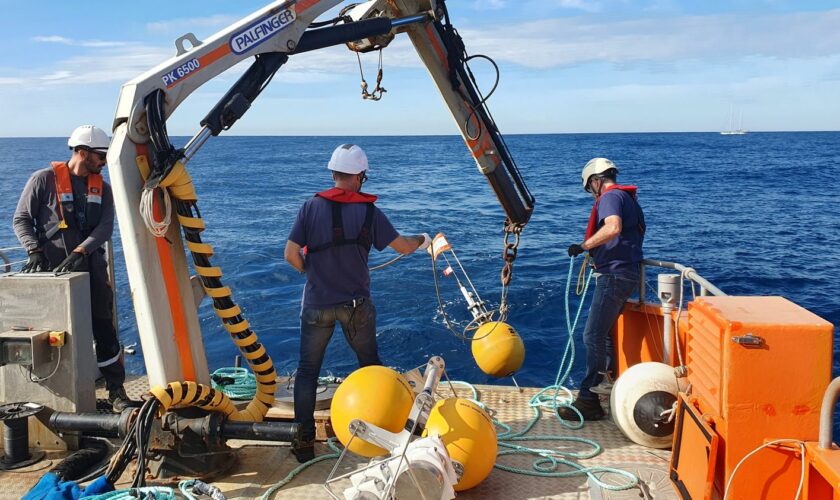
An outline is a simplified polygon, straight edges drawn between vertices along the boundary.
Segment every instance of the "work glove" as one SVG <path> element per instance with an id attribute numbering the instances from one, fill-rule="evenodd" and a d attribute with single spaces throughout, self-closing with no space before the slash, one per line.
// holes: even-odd
<path id="1" fill-rule="evenodd" d="M 79 252 L 74 251 L 69 254 L 54 270 L 55 273 L 73 272 L 81 265 L 85 257 L 85 255 Z"/>
<path id="2" fill-rule="evenodd" d="M 571 257 L 575 257 L 585 252 L 586 250 L 579 244 L 573 244 L 568 247 L 568 255 Z"/>
<path id="3" fill-rule="evenodd" d="M 38 249 L 29 252 L 28 258 L 28 262 L 22 267 L 21 272 L 26 273 L 40 272 L 48 270 L 48 262 L 42 250 Z"/>
<path id="4" fill-rule="evenodd" d="M 418 245 L 418 250 L 426 250 L 430 248 L 430 245 L 432 240 L 428 233 L 423 233 L 419 236 L 423 236 L 423 240 L 419 246 Z"/>

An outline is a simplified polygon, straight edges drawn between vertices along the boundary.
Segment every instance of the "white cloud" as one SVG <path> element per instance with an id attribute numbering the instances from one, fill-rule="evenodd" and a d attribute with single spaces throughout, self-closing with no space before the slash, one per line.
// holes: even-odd
<path id="1" fill-rule="evenodd" d="M 15 74 L 0 75 L 0 85 L 26 85 L 34 88 L 45 85 L 83 85 L 103 83 L 122 83 L 155 66 L 173 55 L 173 50 L 149 46 L 137 43 L 122 43 L 98 46 L 84 54 L 67 58 L 56 63 L 52 67 L 29 70 L 4 70 L 15 71 Z"/>
<path id="2" fill-rule="evenodd" d="M 87 40 L 77 40 L 55 35 L 50 35 L 46 36 L 36 36 L 32 38 L 33 41 L 41 43 L 54 43 L 72 46 L 95 48 L 122 47 L 123 46 L 129 45 L 129 42 L 115 41 Z"/>
<path id="3" fill-rule="evenodd" d="M 504 8 L 507 4 L 507 0 L 476 0 L 473 5 L 476 10 L 496 10 Z"/>
<path id="4" fill-rule="evenodd" d="M 152 33 L 175 33 L 182 34 L 188 31 L 203 29 L 214 32 L 231 24 L 241 19 L 241 16 L 217 14 L 212 16 L 191 18 L 186 18 L 162 21 L 153 22 L 146 24 L 146 29 Z"/>
<path id="5" fill-rule="evenodd" d="M 674 62 L 686 59 L 733 60 L 753 56 L 788 58 L 818 57 L 840 53 L 840 9 L 823 12 L 745 16 L 731 15 L 658 17 L 613 21 L 588 16 L 552 19 L 522 23 L 510 27 L 502 32 L 495 30 L 461 30 L 470 53 L 487 53 L 495 59 L 540 69 L 592 62 L 607 62 L 617 64 L 631 64 L 651 61 Z"/>

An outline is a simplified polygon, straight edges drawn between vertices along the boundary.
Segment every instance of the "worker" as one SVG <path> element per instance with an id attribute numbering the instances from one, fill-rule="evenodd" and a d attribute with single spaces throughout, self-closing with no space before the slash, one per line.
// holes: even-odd
<path id="1" fill-rule="evenodd" d="M 37 171 L 29 178 L 20 197 L 13 219 L 13 225 L 16 236 L 28 254 L 28 260 L 21 270 L 25 273 L 52 271 L 58 273 L 84 271 L 89 273 L 92 326 L 98 367 L 105 379 L 109 402 L 114 412 L 120 412 L 133 404 L 126 394 L 124 361 L 113 318 L 113 296 L 103 246 L 111 238 L 114 224 L 114 204 L 110 185 L 104 181 L 101 172 L 106 163 L 106 155 L 110 140 L 104 131 L 92 125 L 83 125 L 74 130 L 67 141 L 72 154 L 68 162 L 52 162 L 51 166 Z"/>
<path id="2" fill-rule="evenodd" d="M 600 405 L 599 396 L 609 394 L 612 387 L 612 376 L 615 372 L 614 344 L 611 331 L 626 301 L 639 284 L 641 262 L 643 258 L 642 248 L 645 230 L 644 215 L 636 195 L 638 189 L 634 186 L 623 186 L 616 183 L 619 171 L 613 162 L 605 158 L 594 158 L 585 165 L 581 174 L 584 190 L 591 193 L 595 199 L 583 242 L 568 246 L 568 255 L 574 257 L 588 251 L 595 269 L 596 285 L 583 335 L 583 341 L 586 351 L 586 373 L 580 384 L 579 392 L 572 405 L 585 420 L 599 420 L 605 415 Z M 557 412 L 563 419 L 570 420 L 580 418 L 572 408 L 560 407 Z"/>
<path id="3" fill-rule="evenodd" d="M 374 205 L 377 196 L 361 192 L 369 171 L 368 159 L 361 147 L 351 144 L 342 144 L 335 149 L 327 166 L 332 174 L 335 187 L 317 194 L 303 204 L 290 232 L 284 254 L 286 262 L 306 276 L 300 319 L 301 338 L 299 363 L 294 383 L 295 420 L 301 425 L 300 441 L 293 443 L 292 450 L 300 463 L 314 459 L 315 422 L 314 417 L 317 382 L 326 349 L 337 322 L 341 325 L 344 335 L 357 357 L 360 367 L 381 364 L 376 343 L 376 310 L 371 298 L 368 256 L 371 246 L 380 252 L 389 246 L 401 254 L 427 249 L 431 241 L 428 234 L 404 237 L 397 232 L 382 211 Z"/>

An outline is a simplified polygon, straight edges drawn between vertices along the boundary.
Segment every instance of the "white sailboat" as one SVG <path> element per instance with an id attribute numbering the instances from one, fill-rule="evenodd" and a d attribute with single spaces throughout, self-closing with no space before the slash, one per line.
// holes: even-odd
<path id="1" fill-rule="evenodd" d="M 734 111 L 731 107 L 730 112 L 730 124 L 729 129 L 720 132 L 721 135 L 743 135 L 747 134 L 747 130 L 742 127 L 742 112 L 739 112 L 738 128 L 734 128 Z"/>

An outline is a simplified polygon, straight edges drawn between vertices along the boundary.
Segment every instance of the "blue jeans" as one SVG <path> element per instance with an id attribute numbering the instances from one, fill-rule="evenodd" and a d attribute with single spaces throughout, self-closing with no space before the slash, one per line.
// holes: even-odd
<path id="1" fill-rule="evenodd" d="M 314 439 L 315 435 L 314 415 L 316 399 L 317 383 L 326 349 L 334 331 L 336 322 L 340 323 L 345 337 L 357 356 L 360 367 L 382 364 L 377 353 L 376 334 L 376 310 L 370 298 L 362 298 L 345 304 L 323 308 L 302 307 L 301 316 L 301 332 L 300 359 L 294 383 L 294 399 L 295 421 L 301 425 L 301 440 L 305 441 Z"/>
<path id="2" fill-rule="evenodd" d="M 600 372 L 610 371 L 614 374 L 616 370 L 614 354 L 615 350 L 613 338 L 610 333 L 612 328 L 621 312 L 626 301 L 639 283 L 638 277 L 620 277 L 610 274 L 603 274 L 595 273 L 596 285 L 589 313 L 583 335 L 583 341 L 586 351 L 587 366 L 585 375 L 581 382 L 578 397 L 582 399 L 597 400 L 599 395 L 591 392 L 590 388 L 599 384 L 604 376 Z"/>

